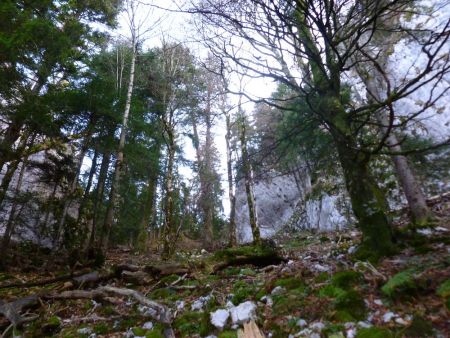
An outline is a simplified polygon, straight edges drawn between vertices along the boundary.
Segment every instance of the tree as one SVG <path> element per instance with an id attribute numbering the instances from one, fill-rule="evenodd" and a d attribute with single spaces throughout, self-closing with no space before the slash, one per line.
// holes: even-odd
<path id="1" fill-rule="evenodd" d="M 131 37 L 130 41 L 131 47 L 131 54 L 130 69 L 127 93 L 122 122 L 119 142 L 117 152 L 114 173 L 111 186 L 108 205 L 103 228 L 102 243 L 102 248 L 107 249 L 109 238 L 114 219 L 114 214 L 117 202 L 117 200 L 123 163 L 124 149 L 126 140 L 127 130 L 134 84 L 135 70 L 136 61 L 138 50 L 138 45 L 142 43 L 144 36 L 154 29 L 159 23 L 158 19 L 150 26 L 146 25 L 146 18 L 139 19 L 137 14 L 140 10 L 139 3 L 133 0 L 130 0 L 126 2 L 126 13 Z"/>
<path id="2" fill-rule="evenodd" d="M 420 45 L 425 62 L 417 74 L 404 78 L 402 82 L 388 88 L 385 98 L 376 104 L 365 102 L 356 105 L 342 95 L 344 74 L 355 67 L 353 60 L 355 55 L 373 64 L 376 59 L 368 58 L 367 53 L 375 32 L 379 30 L 378 18 L 382 17 L 388 19 L 402 11 L 405 5 L 413 2 L 393 0 L 381 3 L 377 2 L 362 3 L 350 0 L 336 2 L 327 0 L 315 1 L 273 1 L 252 0 L 236 2 L 211 1 L 205 0 L 192 10 L 201 15 L 200 32 L 205 35 L 206 44 L 216 53 L 233 61 L 251 76 L 272 78 L 292 88 L 296 96 L 302 96 L 314 115 L 329 132 L 336 148 L 355 216 L 363 235 L 363 247 L 374 256 L 389 254 L 394 248 L 392 229 L 386 211 L 387 205 L 384 197 L 370 171 L 370 160 L 374 153 L 386 152 L 386 139 L 393 130 L 405 125 L 424 110 L 412 112 L 401 122 L 397 122 L 395 113 L 390 107 L 428 83 L 437 81 L 449 71 L 449 60 L 445 45 L 449 40 L 448 28 L 450 21 L 435 29 L 421 32 L 420 37 L 412 30 L 408 31 Z M 384 109 L 390 112 L 388 129 L 374 134 L 373 126 L 378 124 L 376 120 L 377 112 Z M 434 103 L 443 95 L 430 93 L 428 103 Z"/>

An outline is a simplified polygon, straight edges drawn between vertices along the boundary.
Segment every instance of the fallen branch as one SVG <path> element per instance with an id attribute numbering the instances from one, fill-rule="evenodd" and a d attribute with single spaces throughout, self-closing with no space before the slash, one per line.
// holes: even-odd
<path id="1" fill-rule="evenodd" d="M 33 281 L 25 283 L 14 283 L 2 285 L 0 285 L 0 289 L 13 288 L 27 288 L 31 287 L 40 286 L 56 283 L 62 281 L 70 280 L 77 277 L 87 274 L 90 270 L 84 269 L 82 271 L 61 276 L 53 278 L 36 281 Z"/>
<path id="2" fill-rule="evenodd" d="M 0 313 L 4 315 L 4 317 L 8 319 L 13 326 L 18 326 L 24 323 L 34 319 L 27 318 L 20 315 L 20 313 L 23 309 L 35 306 L 39 304 L 38 300 L 40 295 L 35 294 L 14 301 L 9 303 L 6 303 L 0 306 Z"/>

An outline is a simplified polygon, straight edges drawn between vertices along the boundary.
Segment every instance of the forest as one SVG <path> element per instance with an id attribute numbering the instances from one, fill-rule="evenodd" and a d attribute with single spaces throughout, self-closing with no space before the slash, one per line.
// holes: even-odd
<path id="1" fill-rule="evenodd" d="M 450 2 L 443 0 L 1 0 L 0 5 L 0 337 L 95 337 L 318 338 L 450 337 L 450 283 Z"/>

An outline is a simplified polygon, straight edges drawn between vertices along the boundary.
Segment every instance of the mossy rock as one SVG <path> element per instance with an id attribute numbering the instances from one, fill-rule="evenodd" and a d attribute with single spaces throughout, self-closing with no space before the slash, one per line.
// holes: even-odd
<path id="1" fill-rule="evenodd" d="M 366 318 L 367 312 L 367 308 L 363 298 L 357 291 L 353 290 L 349 290 L 337 296 L 334 302 L 334 307 L 337 311 L 337 315 L 341 321 L 343 319 L 347 320 L 347 314 L 351 316 L 354 320 L 362 320 Z"/>
<path id="2" fill-rule="evenodd" d="M 356 338 L 392 338 L 394 337 L 393 333 L 389 330 L 384 328 L 372 327 L 368 328 L 362 328 L 357 331 Z"/>
<path id="3" fill-rule="evenodd" d="M 278 264 L 284 260 L 273 246 L 265 245 L 259 246 L 242 246 L 234 248 L 228 248 L 223 250 L 217 251 L 212 255 L 211 259 L 216 262 L 224 262 L 230 265 L 236 265 L 251 264 L 260 267 L 262 267 L 273 264 Z"/>
<path id="4" fill-rule="evenodd" d="M 394 298 L 407 294 L 411 294 L 411 291 L 416 291 L 418 288 L 418 283 L 415 278 L 414 274 L 414 270 L 410 269 L 411 270 L 406 270 L 398 273 L 391 277 L 388 281 L 380 290 L 387 296 Z"/>
<path id="5" fill-rule="evenodd" d="M 250 276 L 256 276 L 257 274 L 257 272 L 256 271 L 249 268 L 244 268 L 239 271 L 239 275 Z"/>
<path id="6" fill-rule="evenodd" d="M 99 324 L 95 324 L 93 328 L 94 333 L 99 334 L 106 334 L 110 331 L 110 327 L 109 324 L 105 323 L 97 323 Z"/>
<path id="7" fill-rule="evenodd" d="M 429 321 L 424 318 L 420 316 L 414 316 L 412 321 L 410 325 L 406 328 L 403 330 L 402 335 L 406 337 L 417 338 L 428 337 L 434 337 L 433 329 L 432 325 Z"/>
<path id="8" fill-rule="evenodd" d="M 362 273 L 350 270 L 351 271 L 344 271 L 338 272 L 332 276 L 332 285 L 344 289 L 348 289 L 357 284 L 363 281 L 363 277 Z"/>

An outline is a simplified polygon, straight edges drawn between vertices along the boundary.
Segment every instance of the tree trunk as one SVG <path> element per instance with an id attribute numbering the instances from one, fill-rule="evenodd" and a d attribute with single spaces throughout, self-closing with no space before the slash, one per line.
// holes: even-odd
<path id="1" fill-rule="evenodd" d="M 392 231 L 390 223 L 386 215 L 387 209 L 387 204 L 383 193 L 379 188 L 371 175 L 369 168 L 369 157 L 355 149 L 352 145 L 357 145 L 351 138 L 346 138 L 336 132 L 332 132 L 338 152 L 341 165 L 343 169 L 346 186 L 351 200 L 352 208 L 358 222 L 358 226 L 361 230 L 363 234 L 363 244 L 360 251 L 362 255 L 369 254 L 369 256 L 375 260 L 383 256 L 391 254 L 394 248 Z"/>
<path id="2" fill-rule="evenodd" d="M 225 138 L 226 142 L 227 162 L 227 170 L 228 184 L 229 192 L 228 192 L 230 204 L 229 229 L 230 227 L 230 243 L 229 243 L 231 247 L 235 247 L 237 244 L 236 232 L 235 211 L 235 206 L 236 200 L 234 192 L 234 185 L 232 165 L 232 160 L 231 137 L 231 122 L 229 114 L 226 114 L 226 133 Z"/>
<path id="3" fill-rule="evenodd" d="M 92 160 L 92 162 L 90 170 L 87 184 L 82 198 L 81 201 L 78 212 L 77 224 L 80 224 L 82 218 L 84 214 L 84 209 L 86 205 L 87 201 L 89 197 L 90 190 L 92 186 L 93 179 L 97 168 L 98 151 L 99 150 L 95 149 L 94 156 Z"/>
<path id="4" fill-rule="evenodd" d="M 16 213 L 18 205 L 17 201 L 14 201 L 10 213 L 8 220 L 2 240 L 1 247 L 0 249 L 2 253 L 0 260 L 0 266 L 5 263 L 4 259 L 7 259 L 10 241 L 12 235 L 14 231 L 15 225 Z M 20 193 L 21 188 L 24 175 L 28 162 L 26 157 L 22 163 L 17 183 L 15 190 L 15 197 L 17 198 Z"/>
<path id="5" fill-rule="evenodd" d="M 95 194 L 94 201 L 93 212 L 94 210 L 93 221 L 91 231 L 89 236 L 89 240 L 88 249 L 92 249 L 94 245 L 97 226 L 100 210 L 99 203 L 102 204 L 103 203 L 104 191 L 111 156 L 111 152 L 107 151 L 103 154 L 102 162 L 101 165 Z"/>
<path id="6" fill-rule="evenodd" d="M 104 223 L 101 245 L 104 251 L 108 246 L 110 234 L 114 220 L 115 211 L 120 184 L 121 173 L 123 164 L 124 150 L 129 116 L 134 83 L 135 68 L 137 49 L 135 37 L 136 32 L 132 32 L 133 37 L 132 40 L 132 56 L 130 70 L 130 74 L 126 99 L 125 109 L 123 117 L 122 125 L 116 161 L 114 174 L 111 187 L 109 202 Z"/>
<path id="7" fill-rule="evenodd" d="M 248 154 L 246 138 L 246 122 L 244 117 L 241 112 L 240 121 L 240 133 L 242 164 L 244 176 L 245 186 L 247 198 L 247 202 L 249 211 L 249 219 L 253 237 L 253 244 L 257 245 L 261 245 L 261 240 L 257 217 L 256 207 L 253 192 L 253 184 L 251 168 L 250 162 Z"/>
<path id="8" fill-rule="evenodd" d="M 175 243 L 173 243 L 174 234 L 176 225 L 173 220 L 174 205 L 173 196 L 174 191 L 173 182 L 173 176 L 175 153 L 175 145 L 174 136 L 172 132 L 168 132 L 168 145 L 167 154 L 168 160 L 166 172 L 165 183 L 164 219 L 163 228 L 163 251 L 162 255 L 164 259 L 170 258 L 174 251 Z"/>
<path id="9" fill-rule="evenodd" d="M 152 217 L 154 214 L 155 202 L 155 198 L 158 178 L 159 176 L 159 162 L 161 154 L 161 145 L 156 143 L 155 147 L 157 147 L 156 153 L 156 157 L 153 162 L 149 170 L 149 176 L 147 184 L 147 197 L 143 206 L 142 215 L 141 219 L 140 224 L 139 234 L 137 240 L 137 249 L 142 252 L 146 252 L 148 248 L 147 244 L 148 240 L 148 226 L 152 224 Z"/>

